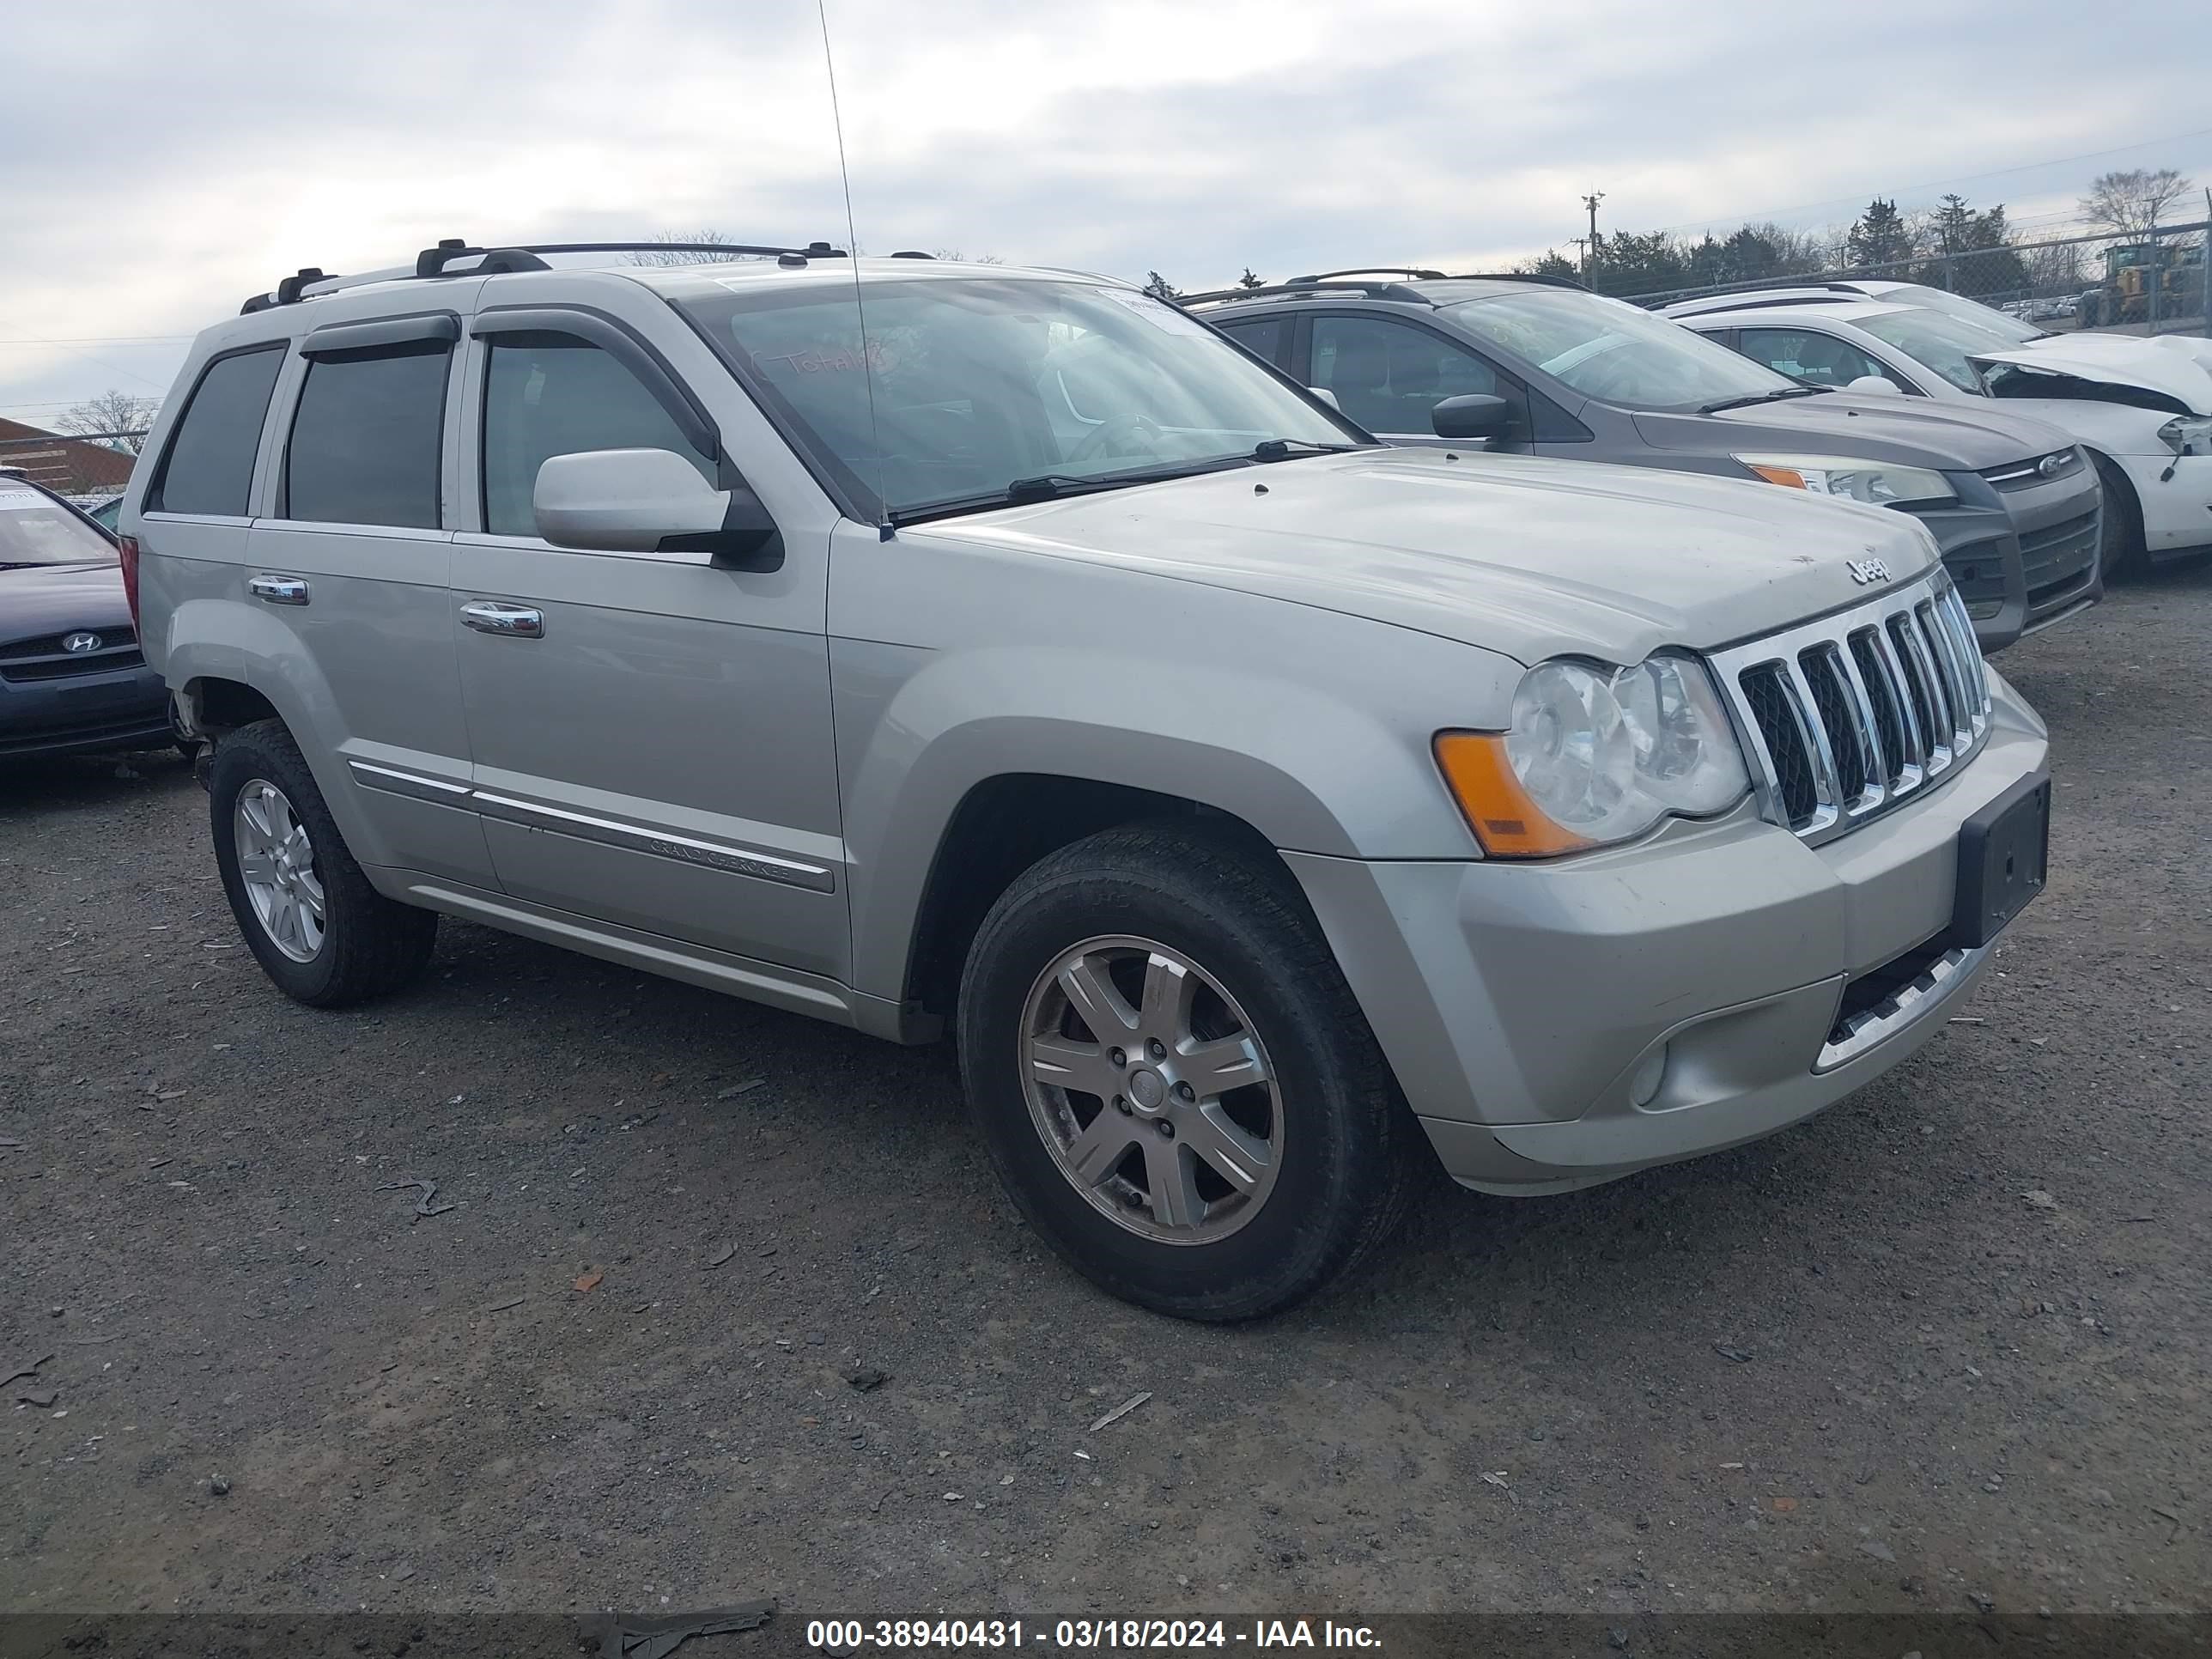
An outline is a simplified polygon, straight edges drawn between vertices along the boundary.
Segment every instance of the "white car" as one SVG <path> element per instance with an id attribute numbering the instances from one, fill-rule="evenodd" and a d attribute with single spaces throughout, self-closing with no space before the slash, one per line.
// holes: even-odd
<path id="1" fill-rule="evenodd" d="M 1948 399 L 1996 398 L 2074 436 L 2096 461 L 2110 501 L 2105 557 L 2106 574 L 2142 557 L 2161 560 L 2212 550 L 2212 340 L 2172 336 L 2148 338 L 2087 331 L 2051 334 L 1956 295 L 1918 284 L 1861 280 L 1715 296 L 1676 303 L 1663 313 L 1753 359 L 1811 384 Z"/>

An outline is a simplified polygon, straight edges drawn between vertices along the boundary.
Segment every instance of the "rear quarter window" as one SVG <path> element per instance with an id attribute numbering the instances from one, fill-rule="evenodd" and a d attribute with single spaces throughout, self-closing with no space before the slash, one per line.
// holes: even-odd
<path id="1" fill-rule="evenodd" d="M 270 397 L 285 355 L 283 342 L 216 359 L 208 366 L 190 396 L 146 500 L 146 509 L 193 515 L 242 516 L 247 513 L 253 466 Z"/>

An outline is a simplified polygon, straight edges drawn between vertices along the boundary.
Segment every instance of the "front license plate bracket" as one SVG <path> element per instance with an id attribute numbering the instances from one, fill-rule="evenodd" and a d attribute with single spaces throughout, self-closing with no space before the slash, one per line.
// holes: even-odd
<path id="1" fill-rule="evenodd" d="M 1958 872 L 1950 938 L 1954 945 L 1976 949 L 1990 942 L 2042 890 L 2047 874 L 2051 785 L 2047 774 L 2027 779 L 1978 811 L 1962 825 L 1959 836 Z"/>

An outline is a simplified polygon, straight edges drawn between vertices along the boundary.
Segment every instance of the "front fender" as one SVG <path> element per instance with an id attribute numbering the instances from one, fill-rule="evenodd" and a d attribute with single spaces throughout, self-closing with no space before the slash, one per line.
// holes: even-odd
<path id="1" fill-rule="evenodd" d="M 1437 727 L 1455 724 L 1441 688 L 1457 686 L 1462 708 L 1491 701 L 1480 653 L 1451 641 L 1291 606 L 1270 606 L 1279 647 L 1253 665 L 1225 666 L 1220 653 L 1179 650 L 1174 634 L 1204 623 L 1188 614 L 1164 620 L 1140 652 L 1097 643 L 984 644 L 951 652 L 852 640 L 832 641 L 856 988 L 890 1000 L 902 998 L 924 895 L 947 830 L 969 793 L 992 779 L 1024 773 L 1119 785 L 1194 802 L 1240 819 L 1279 848 L 1343 857 L 1468 859 L 1480 853 L 1435 770 L 1429 745 Z M 1390 672 L 1353 672 L 1387 642 Z M 1186 602 L 1196 611 L 1231 595 Z"/>

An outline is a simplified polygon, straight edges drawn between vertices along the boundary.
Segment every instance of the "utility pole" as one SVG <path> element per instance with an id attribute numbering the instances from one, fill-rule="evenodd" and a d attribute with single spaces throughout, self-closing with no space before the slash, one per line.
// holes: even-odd
<path id="1" fill-rule="evenodd" d="M 1597 207 L 1605 197 L 1603 192 L 1593 191 L 1580 198 L 1589 215 L 1589 238 L 1583 245 L 1583 275 L 1586 282 L 1590 278 L 1601 245 L 1596 222 Z"/>

